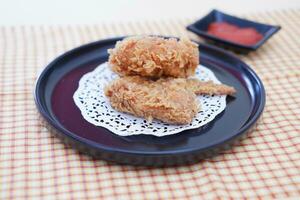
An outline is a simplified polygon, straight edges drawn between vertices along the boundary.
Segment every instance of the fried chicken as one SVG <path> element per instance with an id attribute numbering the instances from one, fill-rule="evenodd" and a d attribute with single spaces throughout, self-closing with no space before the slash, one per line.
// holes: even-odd
<path id="1" fill-rule="evenodd" d="M 172 78 L 162 78 L 156 81 L 151 80 L 138 76 L 129 76 L 127 77 L 122 77 L 115 80 L 105 88 L 105 94 L 109 99 L 112 107 L 119 111 L 132 114 L 139 117 L 143 117 L 150 121 L 153 119 L 157 119 L 172 124 L 186 124 L 190 123 L 200 109 L 200 107 L 195 94 L 232 94 L 235 92 L 234 88 L 224 85 L 214 84 L 211 82 L 201 82 L 196 79 Z"/>
<path id="2" fill-rule="evenodd" d="M 178 77 L 185 78 L 195 74 L 195 70 L 199 63 L 199 53 L 197 44 L 187 39 L 178 40 L 174 38 L 166 39 L 160 37 L 148 36 L 142 36 L 138 37 L 130 37 L 118 42 L 117 43 L 114 49 L 109 49 L 109 63 L 112 70 L 121 76 L 134 75 L 153 78 L 158 78 L 164 76 Z"/>
<path id="3" fill-rule="evenodd" d="M 197 95 L 229 95 L 233 96 L 236 91 L 234 87 L 228 86 L 224 84 L 216 84 L 211 81 L 204 82 L 194 78 L 184 79 L 180 78 L 174 79 L 169 78 L 167 79 L 170 83 L 171 84 L 176 84 L 179 86 L 191 91 Z"/>

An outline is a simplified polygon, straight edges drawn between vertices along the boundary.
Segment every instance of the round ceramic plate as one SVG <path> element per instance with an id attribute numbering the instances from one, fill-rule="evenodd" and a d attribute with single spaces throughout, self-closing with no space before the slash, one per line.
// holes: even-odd
<path id="1" fill-rule="evenodd" d="M 235 87 L 237 91 L 235 97 L 227 97 L 227 104 L 226 109 L 211 122 L 201 128 L 184 131 L 175 135 L 160 137 L 145 135 L 141 135 L 122 137 L 114 134 L 105 128 L 94 126 L 85 120 L 73 100 L 73 95 L 78 86 L 79 79 L 86 73 L 91 71 L 100 64 L 108 60 L 107 48 L 114 48 L 115 42 L 124 38 L 113 38 L 90 43 L 74 49 L 60 56 L 50 63 L 40 75 L 37 81 L 35 91 L 35 100 L 38 108 L 49 128 L 58 134 L 64 141 L 83 152 L 99 158 L 120 163 L 136 165 L 159 166 L 165 166 L 194 163 L 205 157 L 213 155 L 223 149 L 231 146 L 235 140 L 248 133 L 258 120 L 263 110 L 265 103 L 265 94 L 263 84 L 255 73 L 243 62 L 233 55 L 215 47 L 201 44 L 199 45 L 200 55 L 200 63 L 214 72 L 217 77 L 221 82 Z"/>

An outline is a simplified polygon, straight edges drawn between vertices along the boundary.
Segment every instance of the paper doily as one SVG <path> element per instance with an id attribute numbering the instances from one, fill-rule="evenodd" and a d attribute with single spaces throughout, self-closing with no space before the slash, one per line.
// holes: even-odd
<path id="1" fill-rule="evenodd" d="M 196 96 L 201 104 L 201 110 L 195 117 L 191 123 L 187 125 L 172 125 L 156 120 L 154 120 L 150 123 L 142 118 L 136 117 L 129 114 L 122 113 L 117 111 L 111 107 L 108 99 L 104 94 L 104 87 L 113 80 L 119 76 L 111 71 L 107 62 L 100 65 L 93 71 L 86 74 L 80 79 L 78 88 L 75 92 L 73 96 L 74 101 L 78 108 L 79 108 L 84 119 L 97 126 L 103 127 L 120 136 L 126 136 L 142 134 L 161 136 L 170 135 L 181 132 L 185 130 L 198 128 L 210 122 L 220 113 L 226 108 L 226 95 L 216 96 L 202 95 Z M 215 76 L 214 73 L 204 66 L 199 65 L 194 76 L 203 81 L 211 80 L 215 83 L 221 83 Z"/>

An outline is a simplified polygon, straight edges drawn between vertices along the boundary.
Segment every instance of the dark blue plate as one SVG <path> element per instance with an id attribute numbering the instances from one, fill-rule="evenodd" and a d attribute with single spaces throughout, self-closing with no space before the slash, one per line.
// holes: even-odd
<path id="1" fill-rule="evenodd" d="M 192 130 L 188 130 L 171 136 L 160 137 L 141 135 L 126 137 L 120 137 L 101 127 L 97 127 L 84 120 L 79 110 L 74 103 L 72 97 L 74 92 L 78 86 L 78 82 L 82 75 L 92 70 L 101 63 L 106 62 L 108 58 L 107 49 L 114 47 L 115 43 L 123 38 L 115 38 L 99 41 L 81 46 L 70 51 L 60 56 L 50 63 L 40 75 L 37 81 L 35 91 L 35 99 L 37 107 L 44 118 L 47 125 L 69 144 L 70 144 L 81 151 L 102 159 L 115 162 L 136 165 L 159 166 L 166 166 L 193 163 L 198 161 L 203 158 L 211 155 L 231 145 L 233 141 L 250 131 L 262 113 L 265 103 L 265 94 L 263 84 L 255 73 L 243 62 L 231 54 L 212 46 L 200 44 L 199 47 L 201 64 L 209 68 L 213 71 L 220 81 L 224 83 L 235 87 L 237 91 L 235 98 L 227 98 L 227 108 L 210 123 L 200 128 Z"/>
<path id="2" fill-rule="evenodd" d="M 274 34 L 282 28 L 279 26 L 274 26 L 251 21 L 233 16 L 224 13 L 217 10 L 212 10 L 211 12 L 201 19 L 192 24 L 186 27 L 187 29 L 208 40 L 215 43 L 225 47 L 228 47 L 236 51 L 245 52 L 256 50 L 261 46 Z M 223 39 L 207 33 L 208 25 L 213 22 L 227 22 L 235 25 L 241 27 L 250 27 L 255 29 L 264 36 L 263 37 L 262 40 L 251 46 L 245 45 L 240 44 Z"/>

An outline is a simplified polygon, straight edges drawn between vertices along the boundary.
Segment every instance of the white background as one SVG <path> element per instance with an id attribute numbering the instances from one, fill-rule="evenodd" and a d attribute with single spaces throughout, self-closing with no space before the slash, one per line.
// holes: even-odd
<path id="1" fill-rule="evenodd" d="M 188 17 L 189 18 L 202 16 L 214 8 L 233 14 L 240 14 L 252 12 L 275 10 L 293 8 L 300 8 L 300 0 L 177 0 L 91 0 L 0 0 L 0 25 L 57 24 L 88 24 L 132 21 L 153 20 Z"/>

